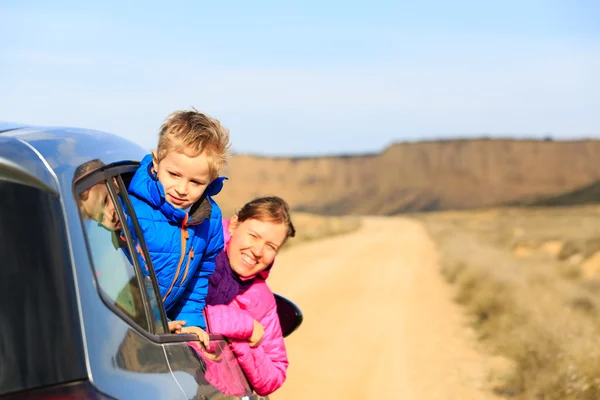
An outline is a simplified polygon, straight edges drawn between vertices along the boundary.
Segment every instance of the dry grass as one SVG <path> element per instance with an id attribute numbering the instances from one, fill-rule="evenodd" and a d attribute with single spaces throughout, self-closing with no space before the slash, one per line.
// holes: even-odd
<path id="1" fill-rule="evenodd" d="M 292 211 L 292 220 L 296 230 L 296 235 L 285 243 L 284 249 L 304 242 L 352 232 L 360 228 L 361 224 L 361 218 L 357 216 L 326 216 L 302 212 Z M 227 209 L 227 212 L 223 211 L 224 218 L 228 218 L 238 210 L 231 210 Z"/>
<path id="2" fill-rule="evenodd" d="M 472 212 L 461 212 L 418 215 L 425 223 L 438 244 L 442 258 L 442 274 L 457 287 L 457 301 L 465 305 L 473 316 L 473 323 L 481 339 L 493 351 L 514 360 L 515 369 L 496 389 L 498 393 L 520 399 L 600 399 L 600 269 L 589 268 L 583 272 L 600 248 L 600 213 L 597 206 L 559 209 L 501 209 Z"/>
<path id="3" fill-rule="evenodd" d="M 306 213 L 294 212 L 292 218 L 296 231 L 296 236 L 288 241 L 285 246 L 287 247 L 299 244 L 304 242 L 347 233 L 357 230 L 361 225 L 361 221 L 359 217 L 349 216 L 335 217 L 323 216 Z"/>

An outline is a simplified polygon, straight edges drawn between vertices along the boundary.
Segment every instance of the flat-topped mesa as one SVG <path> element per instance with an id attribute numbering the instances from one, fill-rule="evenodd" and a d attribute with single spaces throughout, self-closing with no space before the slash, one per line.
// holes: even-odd
<path id="1" fill-rule="evenodd" d="M 600 179 L 600 169 L 597 164 L 600 154 L 600 140 L 557 141 L 541 140 L 487 139 L 483 138 L 400 143 L 394 143 L 379 153 L 369 154 L 310 157 L 272 157 L 245 155 L 233 155 L 225 173 L 230 179 L 218 200 L 227 216 L 238 205 L 258 195 L 276 194 L 285 198 L 294 209 L 323 214 L 366 214 L 389 215 L 403 212 L 474 208 L 558 195 L 590 184 Z"/>

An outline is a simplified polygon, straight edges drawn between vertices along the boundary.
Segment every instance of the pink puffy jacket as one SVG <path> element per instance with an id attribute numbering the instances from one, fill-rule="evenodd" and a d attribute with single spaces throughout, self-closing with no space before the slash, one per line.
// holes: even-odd
<path id="1" fill-rule="evenodd" d="M 205 306 L 210 332 L 219 333 L 229 338 L 239 363 L 257 394 L 265 396 L 280 388 L 285 380 L 288 363 L 285 347 L 278 317 L 275 299 L 265 280 L 268 276 L 268 271 L 264 270 L 256 277 L 254 283 L 244 293 L 240 294 L 228 305 Z M 254 320 L 258 321 L 264 328 L 264 337 L 257 347 L 251 348 L 248 343 L 253 331 Z M 231 238 L 228 232 L 229 220 L 223 220 L 225 247 Z"/>

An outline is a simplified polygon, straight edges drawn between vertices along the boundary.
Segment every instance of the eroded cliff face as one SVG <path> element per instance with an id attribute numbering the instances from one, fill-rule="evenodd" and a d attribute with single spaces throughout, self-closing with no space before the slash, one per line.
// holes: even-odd
<path id="1" fill-rule="evenodd" d="M 554 195 L 573 190 L 600 179 L 600 140 L 566 142 L 492 139 L 477 139 L 394 144 L 378 154 L 357 156 L 298 158 L 259 157 L 248 155 L 234 155 L 223 173 L 230 178 L 223 191 L 216 199 L 227 216 L 251 198 L 261 195 L 275 194 L 285 198 L 294 209 L 325 214 L 395 214 L 409 211 L 471 208 Z"/>

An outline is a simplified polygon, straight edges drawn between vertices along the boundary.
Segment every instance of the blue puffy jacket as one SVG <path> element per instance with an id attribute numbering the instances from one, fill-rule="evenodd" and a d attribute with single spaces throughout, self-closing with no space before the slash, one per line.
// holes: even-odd
<path id="1" fill-rule="evenodd" d="M 224 178 L 218 178 L 208 186 L 202 198 L 191 207 L 189 214 L 183 210 L 175 207 L 166 201 L 164 190 L 153 169 L 152 156 L 150 154 L 144 157 L 129 186 L 128 191 L 154 267 L 167 316 L 173 320 L 177 319 L 187 321 L 187 326 L 195 326 L 206 327 L 203 314 L 208 286 L 208 276 L 212 274 L 215 268 L 215 257 L 223 248 L 222 216 L 218 205 L 210 198 L 221 191 Z M 143 270 L 146 270 L 144 257 L 137 246 L 137 255 Z M 138 241 L 132 226 L 131 219 L 127 218 L 134 240 Z"/>

